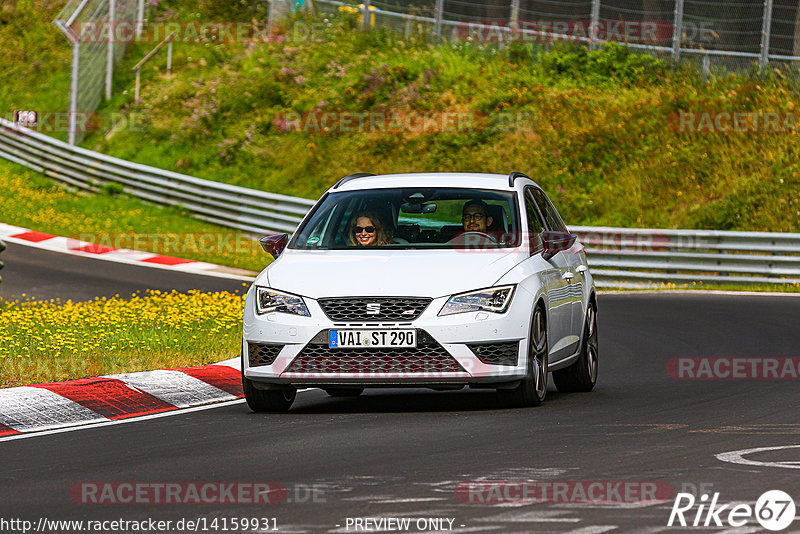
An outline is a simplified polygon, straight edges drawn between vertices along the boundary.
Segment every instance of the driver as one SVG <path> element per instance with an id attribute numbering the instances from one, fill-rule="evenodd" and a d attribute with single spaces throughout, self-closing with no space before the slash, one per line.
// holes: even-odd
<path id="1" fill-rule="evenodd" d="M 474 199 L 467 202 L 464 206 L 462 212 L 462 224 L 465 232 L 479 232 L 486 233 L 488 228 L 493 223 L 493 218 L 487 215 L 488 211 L 488 206 L 484 201 Z"/>

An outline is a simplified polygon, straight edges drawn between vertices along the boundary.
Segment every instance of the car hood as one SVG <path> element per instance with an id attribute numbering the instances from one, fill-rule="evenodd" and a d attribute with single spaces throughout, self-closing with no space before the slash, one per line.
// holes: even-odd
<path id="1" fill-rule="evenodd" d="M 256 283 L 303 296 L 314 298 L 342 296 L 417 296 L 438 297 L 491 286 L 523 259 L 519 252 L 497 251 L 420 250 L 378 251 L 355 250 L 345 251 L 298 251 L 289 249 L 260 276 Z"/>

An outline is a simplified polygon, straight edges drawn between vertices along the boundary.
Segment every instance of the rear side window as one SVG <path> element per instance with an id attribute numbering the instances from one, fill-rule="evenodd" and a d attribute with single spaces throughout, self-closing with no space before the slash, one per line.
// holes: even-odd
<path id="1" fill-rule="evenodd" d="M 541 189 L 535 188 L 530 188 L 529 191 L 544 218 L 548 230 L 556 231 L 567 232 L 566 226 L 563 222 L 558 213 L 550 201 Z"/>

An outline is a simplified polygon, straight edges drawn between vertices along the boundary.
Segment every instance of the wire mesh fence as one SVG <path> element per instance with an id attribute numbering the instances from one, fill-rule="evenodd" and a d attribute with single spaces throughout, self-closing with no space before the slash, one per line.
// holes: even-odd
<path id="1" fill-rule="evenodd" d="M 513 40 L 550 43 L 561 39 L 593 45 L 598 43 L 615 42 L 678 59 L 700 60 L 706 69 L 711 61 L 730 67 L 765 65 L 771 61 L 800 61 L 800 0 L 463 0 L 364 0 L 360 3 L 331 0 L 314 0 L 315 8 L 326 10 L 348 9 L 359 12 L 370 11 L 370 26 L 409 30 L 414 22 L 427 24 L 436 36 L 451 39 L 492 41 L 502 45 Z"/>
<path id="2" fill-rule="evenodd" d="M 69 130 L 68 139 L 70 144 L 79 143 L 85 134 L 85 129 L 80 127 L 97 108 L 102 101 L 104 94 L 109 99 L 113 77 L 113 67 L 120 61 L 126 50 L 129 40 L 119 39 L 115 32 L 119 21 L 133 22 L 141 19 L 146 6 L 144 0 L 69 0 L 53 22 L 62 31 L 72 44 L 71 83 L 69 98 Z"/>

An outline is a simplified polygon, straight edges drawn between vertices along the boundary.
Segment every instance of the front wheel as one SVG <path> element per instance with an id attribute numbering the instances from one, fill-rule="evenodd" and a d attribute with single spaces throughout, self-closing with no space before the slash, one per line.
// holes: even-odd
<path id="1" fill-rule="evenodd" d="M 516 388 L 510 389 L 497 389 L 502 405 L 513 407 L 540 406 L 544 401 L 547 391 L 548 365 L 548 348 L 545 316 L 541 307 L 537 307 L 532 321 L 527 350 L 527 373 Z"/>
<path id="2" fill-rule="evenodd" d="M 596 310 L 591 303 L 587 309 L 586 322 L 584 328 L 580 356 L 576 362 L 564 369 L 553 372 L 554 383 L 560 392 L 587 392 L 592 390 L 596 383 L 597 379 L 599 362 L 598 357 L 598 339 L 596 319 Z"/>
<path id="3" fill-rule="evenodd" d="M 252 411 L 259 413 L 264 412 L 287 412 L 296 398 L 296 389 L 292 387 L 281 389 L 260 390 L 256 388 L 252 381 L 246 378 L 243 373 L 242 377 L 244 394 L 248 405 Z"/>

